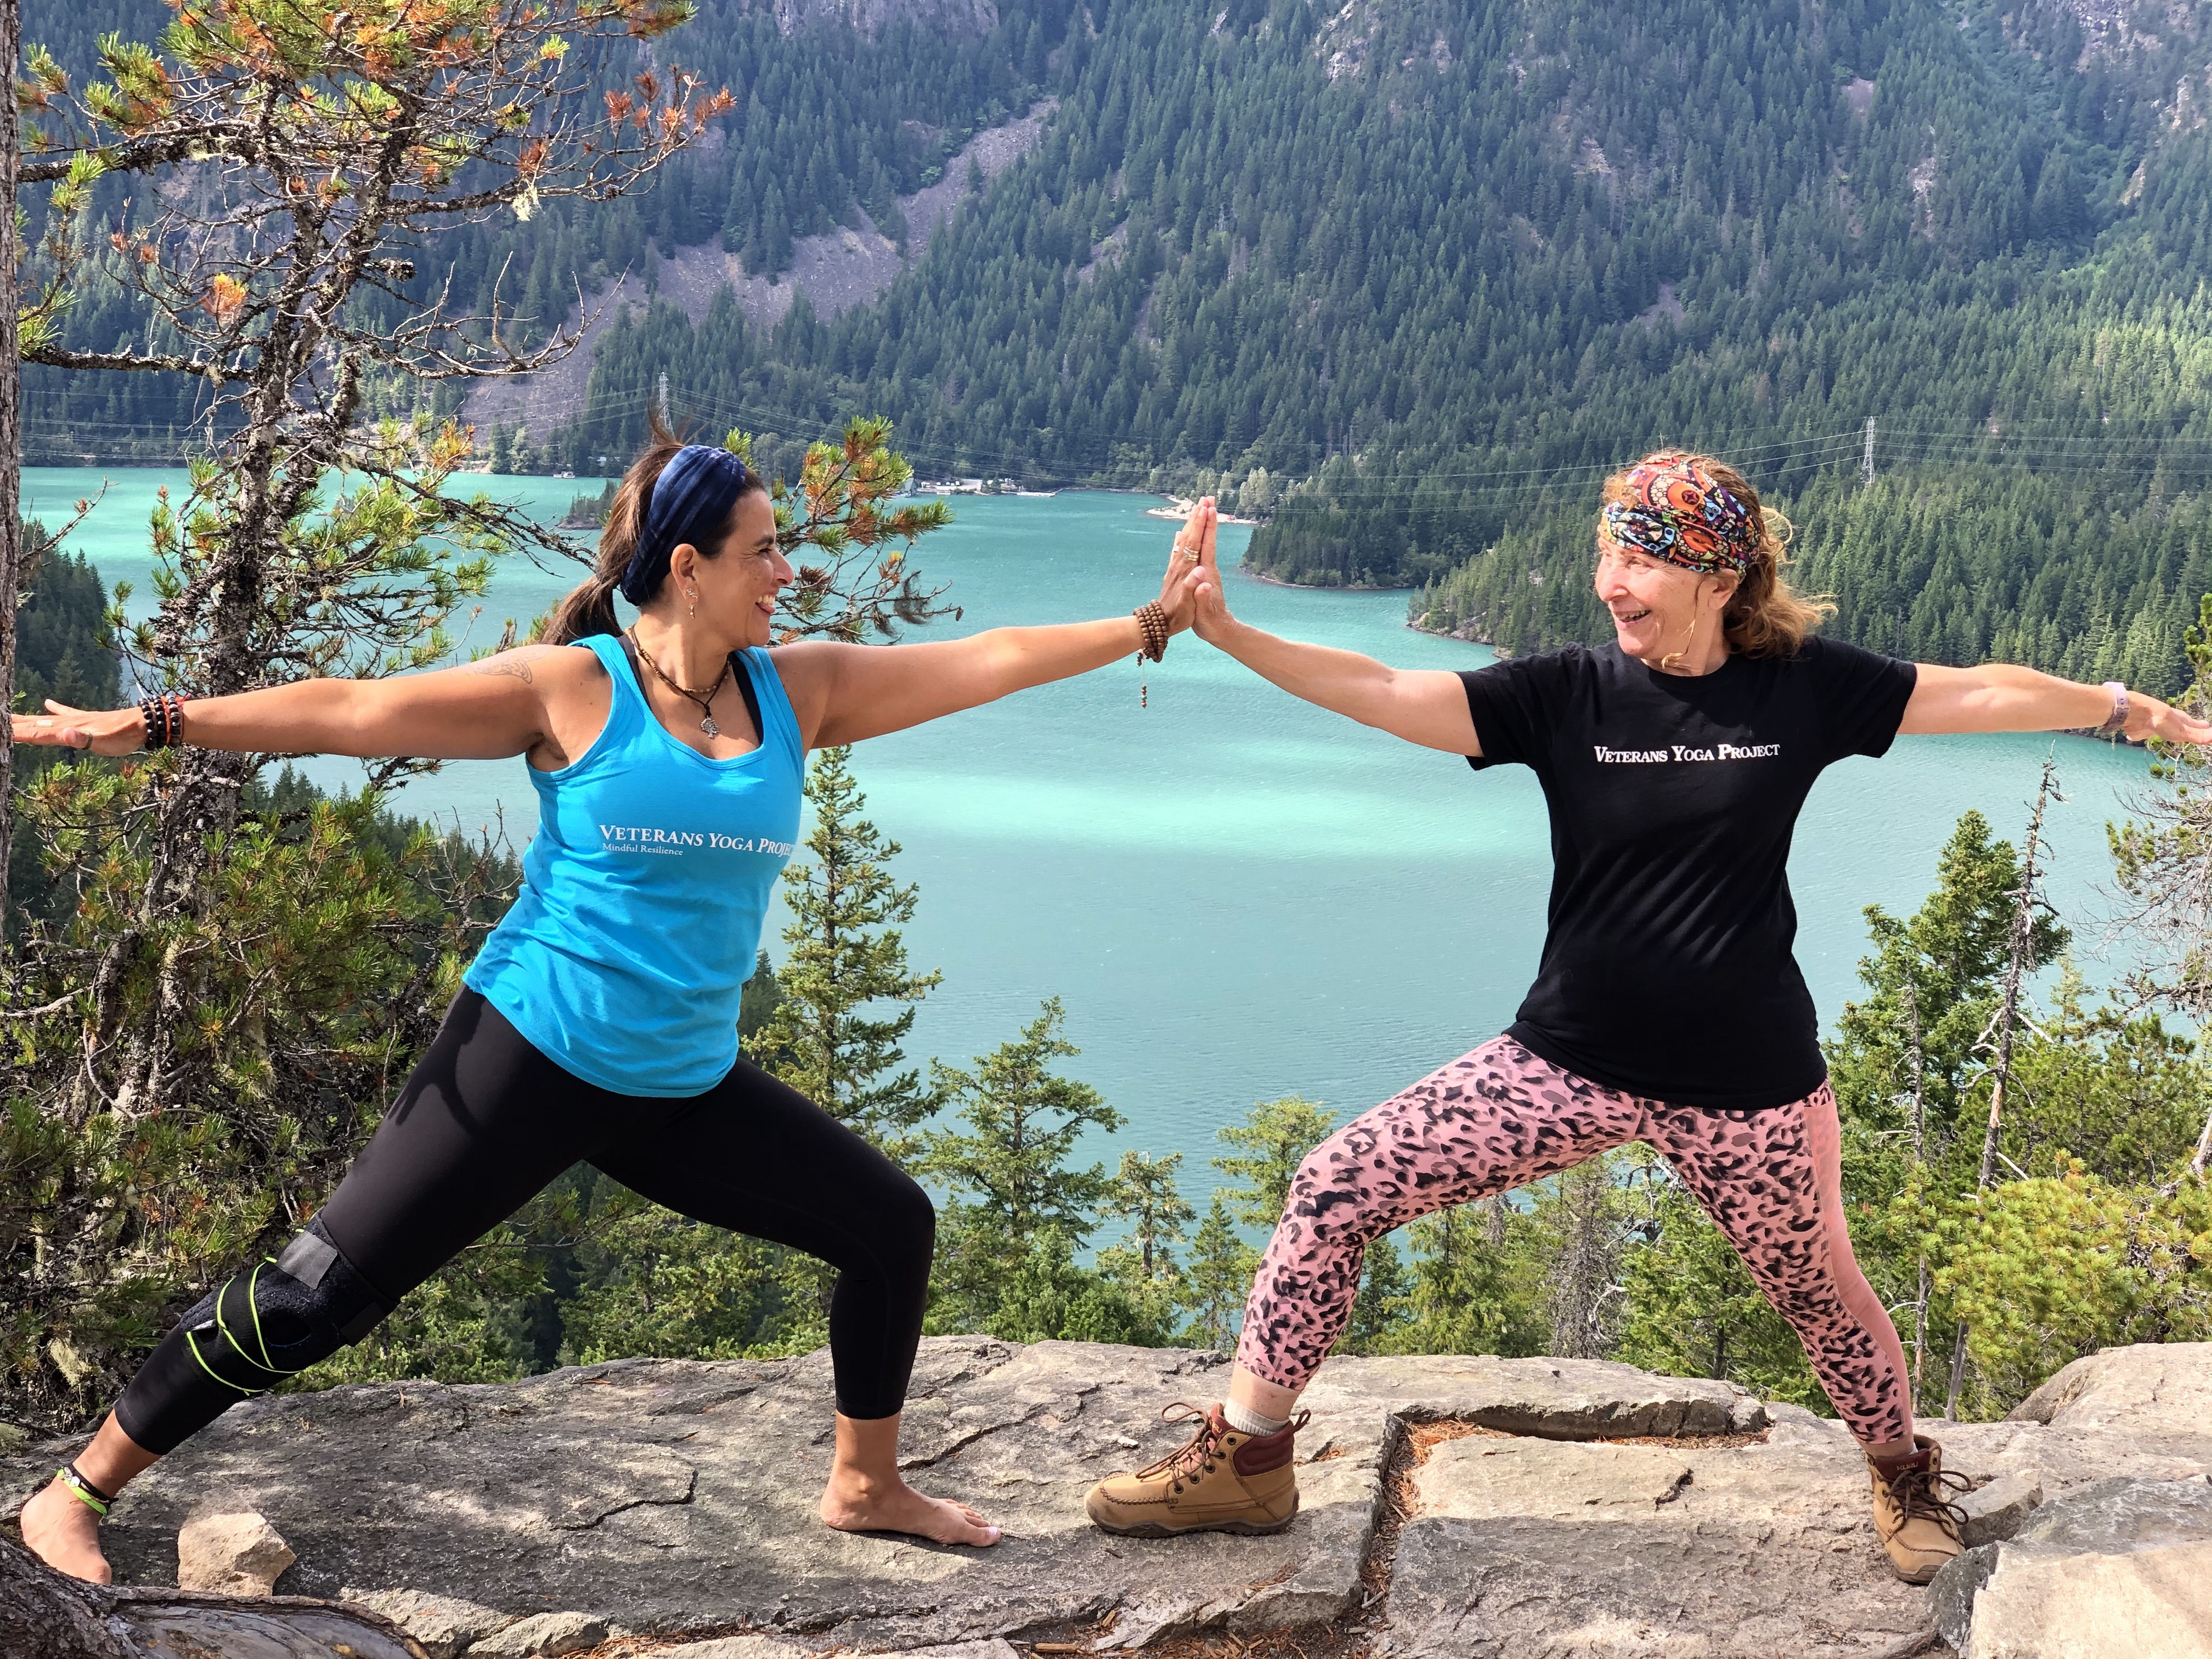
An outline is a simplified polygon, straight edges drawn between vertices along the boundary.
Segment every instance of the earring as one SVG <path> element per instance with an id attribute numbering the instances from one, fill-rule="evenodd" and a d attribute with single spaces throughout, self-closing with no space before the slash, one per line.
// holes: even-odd
<path id="1" fill-rule="evenodd" d="M 688 614 L 696 617 L 697 596 L 696 590 L 687 592 L 687 599 L 690 602 Z"/>

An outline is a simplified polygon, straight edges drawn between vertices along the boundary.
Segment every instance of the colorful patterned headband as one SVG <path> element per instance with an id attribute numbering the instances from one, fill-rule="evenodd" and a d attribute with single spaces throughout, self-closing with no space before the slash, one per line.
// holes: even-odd
<path id="1" fill-rule="evenodd" d="M 1759 529 L 1745 501 L 1724 486 L 1699 475 L 1687 457 L 1676 456 L 1640 463 L 1628 473 L 1626 483 L 1630 503 L 1607 502 L 1601 514 L 1605 533 L 1616 544 L 1692 571 L 1711 574 L 1743 570 L 1754 562 L 1760 539 Z"/>

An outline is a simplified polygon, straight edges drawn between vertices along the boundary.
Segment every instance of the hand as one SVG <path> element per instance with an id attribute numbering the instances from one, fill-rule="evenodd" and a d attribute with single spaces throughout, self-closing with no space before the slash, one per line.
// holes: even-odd
<path id="1" fill-rule="evenodd" d="M 1192 516 L 1194 522 L 1203 515 L 1199 547 L 1200 557 L 1194 568 L 1195 617 L 1192 625 L 1200 638 L 1213 642 L 1234 621 L 1226 605 L 1225 593 L 1218 563 L 1218 514 L 1213 498 L 1206 497 L 1199 503 Z"/>
<path id="2" fill-rule="evenodd" d="M 1172 634 L 1192 627 L 1196 613 L 1195 597 L 1203 553 L 1212 544 L 1215 517 L 1212 500 L 1208 496 L 1195 505 L 1176 535 L 1158 602 L 1168 618 Z"/>
<path id="3" fill-rule="evenodd" d="M 14 742 L 20 745 L 64 746 L 112 757 L 133 754 L 144 746 L 145 720 L 137 708 L 106 711 L 80 711 L 48 698 L 45 704 L 47 715 L 11 714 Z"/>
<path id="4" fill-rule="evenodd" d="M 2212 744 L 2212 724 L 2149 696 L 2132 691 L 2129 693 L 2129 711 L 2125 725 L 2125 735 L 2135 739 L 2158 738 L 2170 743 L 2201 745 Z"/>

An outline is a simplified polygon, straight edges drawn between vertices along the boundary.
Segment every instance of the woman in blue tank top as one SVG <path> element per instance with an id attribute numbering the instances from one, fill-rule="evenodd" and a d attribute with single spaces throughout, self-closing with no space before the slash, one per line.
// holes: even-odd
<path id="1" fill-rule="evenodd" d="M 1000 1537 L 977 1512 L 908 1488 L 896 1465 L 899 1415 L 923 1320 L 934 1217 L 923 1190 L 873 1146 L 737 1053 L 738 1005 L 778 877 L 799 836 L 805 752 L 899 730 L 1142 651 L 1154 656 L 1190 620 L 1195 556 L 1185 531 L 1158 598 L 1126 617 L 895 647 L 770 642 L 778 596 L 793 580 L 763 483 L 730 453 L 679 442 L 659 430 L 617 492 L 593 575 L 556 610 L 544 640 L 463 667 L 379 681 L 313 680 L 228 697 L 15 719 L 16 740 L 129 753 L 151 739 L 246 751 L 472 758 L 526 756 L 542 811 L 518 898 L 472 964 L 438 1036 L 330 1201 L 279 1258 L 235 1276 L 185 1315 L 129 1384 L 91 1446 L 23 1511 L 25 1541 L 58 1569 L 106 1581 L 96 1521 L 124 1483 L 227 1409 L 366 1335 L 410 1289 L 579 1159 L 683 1214 L 809 1252 L 839 1268 L 829 1324 L 836 1389 L 836 1457 L 819 1512 L 829 1525 L 981 1546 Z M 625 633 L 612 606 L 618 588 L 641 614 Z"/>

